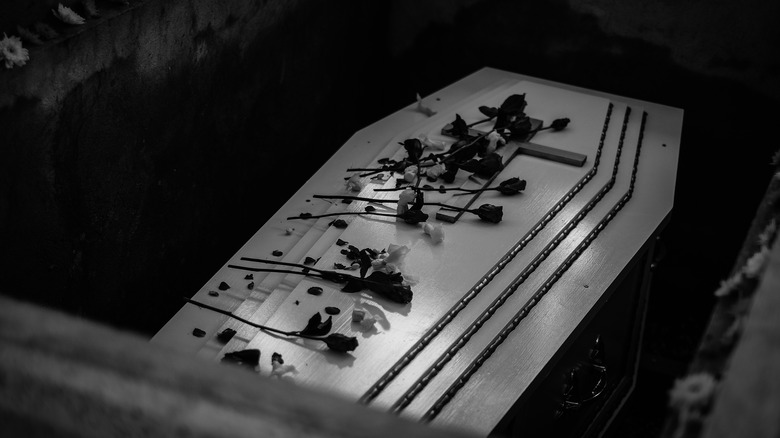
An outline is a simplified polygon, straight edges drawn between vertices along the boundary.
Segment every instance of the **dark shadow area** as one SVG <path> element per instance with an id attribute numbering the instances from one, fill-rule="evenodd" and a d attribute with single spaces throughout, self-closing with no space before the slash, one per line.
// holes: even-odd
<path id="1" fill-rule="evenodd" d="M 3 277 L 0 291 L 151 336 L 182 306 L 179 296 L 192 294 L 357 130 L 414 101 L 415 93 L 428 94 L 486 66 L 685 109 L 685 118 L 674 211 L 663 237 L 663 255 L 654 274 L 637 389 L 614 425 L 614 436 L 657 436 L 663 424 L 667 389 L 691 359 L 715 301 L 712 293 L 729 272 L 772 173 L 769 164 L 778 144 L 766 139 L 776 125 L 780 101 L 739 82 L 685 69 L 672 59 L 669 48 L 606 33 L 592 16 L 571 11 L 565 2 L 479 1 L 457 13 L 453 21 L 406 29 L 405 17 L 391 14 L 393 6 L 386 3 L 338 2 L 333 5 L 306 3 L 245 47 L 245 51 L 221 43 L 214 30 L 201 32 L 193 40 L 214 52 L 197 65 L 183 63 L 151 83 L 134 71 L 139 60 L 121 56 L 66 94 L 53 113 L 33 96 L 16 100 L 13 106 L 0 109 L 0 210 Z M 391 35 L 408 31 L 416 35 L 410 48 L 399 48 Z"/>
<path id="2" fill-rule="evenodd" d="M 696 349 L 715 300 L 712 292 L 729 273 L 772 174 L 770 162 L 778 144 L 766 138 L 778 115 L 778 101 L 733 81 L 692 72 L 675 64 L 667 49 L 643 41 L 604 34 L 593 17 L 577 14 L 558 2 L 484 1 L 459 13 L 452 25 L 434 25 L 419 35 L 412 49 L 404 53 L 398 65 L 410 67 L 398 72 L 409 85 L 427 93 L 482 67 L 489 66 L 579 86 L 682 108 L 685 116 L 674 208 L 670 222 L 662 234 L 661 256 L 653 280 L 637 388 L 613 427 L 614 436 L 651 437 L 660 434 L 666 412 L 666 393 L 676 377 L 683 375 Z"/>

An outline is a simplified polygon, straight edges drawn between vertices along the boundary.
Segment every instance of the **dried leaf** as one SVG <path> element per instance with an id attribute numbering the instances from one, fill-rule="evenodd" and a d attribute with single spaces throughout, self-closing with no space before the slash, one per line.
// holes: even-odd
<path id="1" fill-rule="evenodd" d="M 261 354 L 259 349 L 248 349 L 244 350 L 227 353 L 223 356 L 222 362 L 231 363 L 246 366 L 253 368 L 258 365 Z"/>
<path id="2" fill-rule="evenodd" d="M 224 330 L 217 335 L 217 340 L 222 343 L 225 344 L 231 340 L 236 333 L 237 332 L 233 329 L 229 328 L 225 328 Z"/>
<path id="3" fill-rule="evenodd" d="M 310 318 L 305 328 L 298 333 L 310 336 L 323 336 L 327 334 L 331 330 L 332 326 L 332 317 L 330 316 L 323 323 L 319 311 Z"/>

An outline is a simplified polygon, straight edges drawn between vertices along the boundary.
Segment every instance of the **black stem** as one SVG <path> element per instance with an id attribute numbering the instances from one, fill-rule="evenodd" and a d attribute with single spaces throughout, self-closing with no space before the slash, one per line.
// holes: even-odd
<path id="1" fill-rule="evenodd" d="M 277 269 L 260 268 L 248 267 L 237 265 L 231 265 L 233 264 L 227 266 L 229 268 L 253 272 L 281 273 L 290 274 L 296 274 L 310 277 L 328 279 L 320 273 L 328 271 L 321 271 L 312 273 L 289 270 Z M 308 269 L 318 271 L 313 268 L 306 267 L 302 269 Z"/>
<path id="2" fill-rule="evenodd" d="M 327 271 L 320 269 L 308 266 L 301 264 L 286 262 L 263 259 L 248 257 L 241 257 L 240 260 L 253 262 L 270 264 L 275 265 L 287 266 L 296 267 L 321 273 L 328 273 L 331 271 Z"/>
<path id="3" fill-rule="evenodd" d="M 497 116 L 492 116 L 469 124 L 467 124 L 467 127 L 470 128 L 476 125 L 481 124 L 492 120 Z"/>
<path id="4" fill-rule="evenodd" d="M 206 309 L 228 316 L 248 325 L 258 328 L 262 330 L 287 336 L 297 336 L 306 337 L 308 336 L 293 332 L 289 332 L 277 329 L 252 322 L 236 315 L 231 312 L 208 305 L 186 297 L 183 298 L 187 302 Z M 313 338 L 309 337 L 309 339 L 316 339 L 318 338 Z"/>
<path id="5" fill-rule="evenodd" d="M 500 190 L 500 188 L 498 187 L 486 187 L 488 188 L 476 189 L 460 189 L 465 191 L 465 193 L 458 193 L 452 195 L 454 196 L 458 196 L 472 194 L 476 194 L 492 190 Z"/>
<path id="6" fill-rule="evenodd" d="M 423 205 L 437 206 L 448 209 L 454 211 L 472 212 L 474 211 L 464 208 L 457 207 L 446 204 L 440 203 L 426 203 Z"/>
<path id="7" fill-rule="evenodd" d="M 358 201 L 365 201 L 371 203 L 397 203 L 399 200 L 385 200 L 369 198 L 355 196 L 343 195 L 314 195 L 311 197 L 318 199 L 338 199 Z"/>
<path id="8" fill-rule="evenodd" d="M 333 213 L 318 215 L 312 215 L 303 217 L 299 216 L 287 217 L 287 220 L 300 219 L 316 219 L 320 218 L 337 216 L 342 215 L 373 215 L 389 217 L 400 217 L 396 214 L 383 213 L 371 212 L 342 212 L 340 213 Z"/>

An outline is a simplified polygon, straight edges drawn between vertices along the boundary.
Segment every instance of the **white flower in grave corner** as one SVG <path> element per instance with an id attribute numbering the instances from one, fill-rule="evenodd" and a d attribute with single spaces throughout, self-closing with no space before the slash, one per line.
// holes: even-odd
<path id="1" fill-rule="evenodd" d="M 744 275 L 750 278 L 755 278 L 759 276 L 763 270 L 769 257 L 770 249 L 766 246 L 764 246 L 749 258 L 745 264 L 743 269 Z"/>
<path id="2" fill-rule="evenodd" d="M 777 224 L 774 218 L 770 222 L 758 236 L 758 241 L 759 245 L 764 246 L 769 246 L 771 243 L 774 235 L 777 230 Z"/>
<path id="3" fill-rule="evenodd" d="M 364 188 L 364 184 L 359 174 L 355 174 L 349 178 L 346 183 L 346 186 L 349 191 L 356 192 L 360 192 Z"/>
<path id="4" fill-rule="evenodd" d="M 742 272 L 737 272 L 737 273 L 725 280 L 722 280 L 718 289 L 713 293 L 717 297 L 721 297 L 726 296 L 732 293 L 736 288 L 742 280 Z"/>
<path id="5" fill-rule="evenodd" d="M 3 38 L 0 42 L 0 60 L 5 60 L 5 66 L 8 70 L 15 66 L 24 66 L 29 59 L 29 53 L 27 49 L 23 48 L 20 38 L 13 36 L 7 36 L 4 32 Z"/>
<path id="6" fill-rule="evenodd" d="M 486 154 L 494 153 L 499 146 L 505 144 L 506 142 L 502 136 L 496 131 L 491 131 L 486 137 L 489 143 L 486 149 Z"/>
<path id="7" fill-rule="evenodd" d="M 71 9 L 59 3 L 57 11 L 52 10 L 53 15 L 61 21 L 67 24 L 74 25 L 83 25 L 85 21 L 83 17 L 82 17 L 76 13 Z"/>
<path id="8" fill-rule="evenodd" d="M 677 379 L 673 387 L 669 393 L 671 406 L 681 410 L 692 408 L 701 407 L 707 404 L 711 399 L 714 393 L 717 383 L 711 374 L 704 372 L 702 373 L 692 374 L 681 379 Z"/>
<path id="9" fill-rule="evenodd" d="M 440 224 L 434 225 L 427 222 L 423 225 L 423 231 L 425 234 L 430 236 L 433 243 L 441 243 L 444 239 L 444 232 Z"/>

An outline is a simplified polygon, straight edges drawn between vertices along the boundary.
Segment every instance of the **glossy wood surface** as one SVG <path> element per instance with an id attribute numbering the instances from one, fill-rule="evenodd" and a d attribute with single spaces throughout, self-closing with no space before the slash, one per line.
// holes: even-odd
<path id="1" fill-rule="evenodd" d="M 672 207 L 682 118 L 680 110 L 575 88 L 485 68 L 425 99 L 439 113 L 428 119 L 408 107 L 355 134 L 228 263 L 250 265 L 239 257 L 272 258 L 273 249 L 285 252 L 278 260 L 300 262 L 307 256 L 320 259 L 315 266 L 326 268 L 346 261 L 335 241 L 340 238 L 355 246 L 382 249 L 393 243 L 411 248 L 404 262 L 404 276 L 415 279 L 413 302 L 405 306 L 366 293 L 344 294 L 335 284 L 294 276 L 254 274 L 254 290 L 248 290 L 244 272 L 223 268 L 194 297 L 259 323 L 287 330 L 301 330 L 310 316 L 330 305 L 342 310 L 333 320 L 333 331 L 357 336 L 361 345 L 349 355 L 337 355 L 310 341 L 281 339 L 187 304 L 152 340 L 170 348 L 216 359 L 224 353 L 244 348 L 260 348 L 268 358 L 275 351 L 296 367 L 294 382 L 367 402 L 380 409 L 392 409 L 411 419 L 429 419 L 430 410 L 487 348 L 628 191 L 639 141 L 643 112 L 648 112 L 632 197 L 529 312 L 432 420 L 434 424 L 451 425 L 484 434 L 489 432 L 619 276 L 634 255 L 665 221 Z M 587 155 L 585 166 L 576 167 L 526 155 L 517 156 L 496 180 L 517 176 L 529 183 L 523 195 L 506 196 L 486 191 L 474 202 L 503 205 L 505 215 L 501 224 L 489 224 L 467 215 L 454 224 L 443 223 L 445 241 L 435 245 L 419 228 L 384 217 L 345 217 L 350 226 L 343 230 L 327 226 L 333 218 L 307 221 L 283 219 L 303 212 L 362 211 L 366 203 L 341 204 L 309 199 L 314 194 L 346 194 L 343 182 L 346 168 L 374 166 L 377 158 L 403 156 L 399 141 L 425 134 L 436 140 L 448 140 L 439 131 L 458 114 L 468 121 L 479 119 L 478 105 L 498 106 L 509 94 L 526 93 L 529 116 L 548 122 L 566 116 L 573 122 L 562 132 L 539 132 L 533 142 Z M 375 328 L 367 331 L 351 322 L 351 309 L 358 305 L 381 318 Z M 393 180 L 380 184 L 366 179 L 368 183 L 359 196 L 395 199 L 398 192 L 374 192 L 373 187 L 394 186 Z M 581 181 L 594 169 L 594 160 L 608 111 L 610 115 L 598 168 L 585 185 Z M 238 335 L 225 346 L 214 340 L 214 334 L 226 328 L 236 328 Z M 215 298 L 208 295 L 223 280 L 232 287 Z M 314 284 L 323 288 L 325 294 L 315 297 L 305 291 Z M 451 195 L 431 193 L 425 201 L 446 201 Z M 195 326 L 209 334 L 202 340 L 189 335 Z M 270 361 L 261 364 L 260 373 L 270 373 Z M 566 201 L 550 220 L 550 213 L 562 199 Z M 531 236 L 519 252 L 512 253 L 520 241 Z M 377 381 L 390 382 L 377 391 Z M 450 313 L 460 302 L 461 308 L 455 316 Z M 580 182 L 576 195 L 566 198 Z M 411 359 L 409 351 L 420 351 Z"/>

